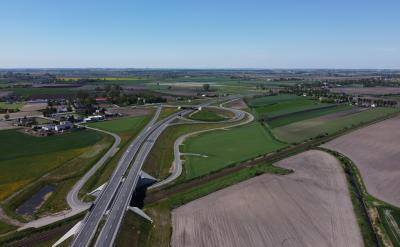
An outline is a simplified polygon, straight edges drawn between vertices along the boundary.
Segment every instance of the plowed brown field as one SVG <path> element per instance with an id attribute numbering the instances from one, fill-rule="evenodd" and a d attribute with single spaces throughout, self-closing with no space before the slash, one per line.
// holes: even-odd
<path id="1" fill-rule="evenodd" d="M 282 247 L 315 246 L 322 247 L 327 246 L 354 247 L 363 246 L 362 240 L 351 203 L 344 173 L 338 161 L 332 156 L 321 151 L 312 150 L 286 159 L 276 165 L 295 170 L 292 174 L 284 176 L 266 174 L 227 188 L 175 209 L 172 213 L 173 233 L 171 243 L 173 247 L 202 246 L 276 246 Z"/>
<path id="2" fill-rule="evenodd" d="M 349 158 L 356 164 L 359 169 L 364 182 L 369 193 L 377 198 L 400 207 L 400 120 L 400 116 L 384 121 L 358 130 L 334 140 L 321 146 L 341 153 Z"/>

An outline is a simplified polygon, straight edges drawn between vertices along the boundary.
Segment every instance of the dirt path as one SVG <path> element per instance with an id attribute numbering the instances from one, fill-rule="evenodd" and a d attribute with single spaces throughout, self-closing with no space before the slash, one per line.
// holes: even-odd
<path id="1" fill-rule="evenodd" d="M 0 205 L 0 220 L 3 221 L 8 224 L 16 226 L 21 226 L 24 224 L 14 219 L 9 217 L 4 211 L 2 207 Z"/>

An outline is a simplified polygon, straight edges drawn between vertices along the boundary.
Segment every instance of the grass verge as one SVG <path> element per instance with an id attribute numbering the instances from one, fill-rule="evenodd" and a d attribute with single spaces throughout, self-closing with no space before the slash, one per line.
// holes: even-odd
<path id="1" fill-rule="evenodd" d="M 214 122 L 224 121 L 229 119 L 232 116 L 231 112 L 214 108 L 204 108 L 203 110 L 197 111 L 192 114 L 189 115 L 189 119 L 201 121 Z"/>

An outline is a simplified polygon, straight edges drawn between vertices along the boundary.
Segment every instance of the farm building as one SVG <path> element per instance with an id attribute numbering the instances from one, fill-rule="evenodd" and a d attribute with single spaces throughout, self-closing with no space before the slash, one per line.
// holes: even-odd
<path id="1" fill-rule="evenodd" d="M 98 97 L 96 98 L 95 99 L 96 103 L 105 103 L 109 101 L 110 100 L 106 97 Z"/>
<path id="2" fill-rule="evenodd" d="M 90 116 L 86 118 L 85 117 L 83 121 L 86 122 L 94 122 L 104 120 L 104 116 L 100 115 L 93 115 L 95 116 Z"/>
<path id="3" fill-rule="evenodd" d="M 46 125 L 41 125 L 41 129 L 45 131 L 49 131 L 47 132 L 53 131 L 55 130 L 55 126 L 57 125 L 53 124 L 44 124 Z"/>
<path id="4" fill-rule="evenodd" d="M 66 121 L 62 122 L 58 125 L 55 126 L 55 131 L 61 131 L 71 129 L 73 128 L 73 124 L 69 121 Z"/>

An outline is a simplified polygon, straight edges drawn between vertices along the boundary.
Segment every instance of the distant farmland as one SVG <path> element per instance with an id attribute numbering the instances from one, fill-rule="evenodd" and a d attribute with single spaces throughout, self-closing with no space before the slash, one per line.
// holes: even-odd
<path id="1" fill-rule="evenodd" d="M 334 157 L 321 151 L 309 151 L 278 162 L 278 166 L 295 170 L 292 174 L 284 176 L 265 174 L 219 191 L 173 210 L 172 215 L 173 230 L 171 243 L 172 247 L 197 246 L 289 246 L 293 247 L 298 246 L 339 246 L 354 247 L 363 246 L 363 242 L 353 209 L 344 173 L 340 164 Z"/>
<path id="2" fill-rule="evenodd" d="M 400 92 L 400 87 L 356 87 L 352 88 L 348 87 L 343 87 L 345 88 L 333 88 L 329 90 L 332 92 L 339 93 L 343 93 L 353 95 L 376 95 L 395 94 L 399 94 Z"/>
<path id="3" fill-rule="evenodd" d="M 314 109 L 310 109 L 305 111 L 296 112 L 276 117 L 271 119 L 267 121 L 269 126 L 272 128 L 280 127 L 286 125 L 296 122 L 313 118 L 318 117 L 325 115 L 348 110 L 354 108 L 348 105 L 329 105 L 331 106 L 327 106 Z"/>
<path id="4" fill-rule="evenodd" d="M 320 135 L 331 134 L 346 128 L 350 128 L 359 124 L 368 122 L 395 112 L 397 111 L 397 109 L 389 108 L 377 108 L 375 109 L 369 109 L 361 112 L 352 110 L 349 114 L 345 114 L 338 112 L 315 118 L 313 118 L 297 122 L 273 129 L 274 135 L 280 140 L 291 143 L 304 141 L 310 138 L 314 138 Z"/>
<path id="5" fill-rule="evenodd" d="M 23 97 L 27 97 L 50 96 L 66 96 L 73 95 L 77 94 L 77 93 L 79 89 L 75 88 L 39 88 L 28 87 L 24 88 L 10 88 L 6 90 L 11 91 L 15 94 L 15 95 Z"/>
<path id="6" fill-rule="evenodd" d="M 303 97 L 291 95 L 278 95 L 276 96 L 268 96 L 252 100 L 249 103 L 252 108 L 255 112 L 259 118 L 265 119 L 269 119 L 279 117 L 279 116 L 291 114 L 297 112 L 310 110 L 319 108 L 329 106 L 329 104 L 323 104 L 318 101 L 312 99 L 307 97 Z"/>
<path id="7" fill-rule="evenodd" d="M 323 147 L 337 151 L 350 158 L 357 166 L 360 171 L 364 182 L 369 193 L 379 199 L 400 207 L 400 133 L 399 129 L 400 125 L 400 117 L 398 116 L 356 131 L 336 139 L 328 143 L 323 145 Z"/>
<path id="8" fill-rule="evenodd" d="M 280 95 L 272 96 L 268 96 L 256 98 L 252 99 L 248 101 L 248 105 L 251 107 L 258 107 L 267 105 L 272 104 L 279 103 L 277 102 L 287 101 L 296 100 L 300 98 L 299 96 L 290 94 L 278 94 Z"/>

